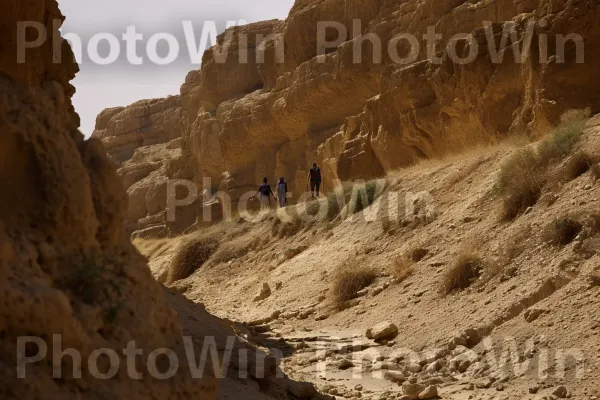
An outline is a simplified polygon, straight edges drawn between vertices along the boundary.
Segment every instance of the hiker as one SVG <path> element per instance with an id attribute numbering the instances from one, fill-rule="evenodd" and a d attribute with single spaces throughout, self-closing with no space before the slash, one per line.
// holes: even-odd
<path id="1" fill-rule="evenodd" d="M 287 183 L 284 178 L 285 177 L 280 177 L 276 187 L 277 189 L 277 195 L 279 203 L 280 208 L 283 208 L 287 206 L 287 194 L 288 192 Z"/>
<path id="2" fill-rule="evenodd" d="M 256 198 L 256 196 L 260 194 L 261 209 L 270 208 L 271 204 L 271 199 L 270 201 L 271 195 L 276 201 L 277 199 L 272 190 L 271 185 L 268 184 L 268 179 L 266 176 L 263 180 L 263 184 L 261 184 L 256 194 L 251 198 Z"/>
<path id="3" fill-rule="evenodd" d="M 321 171 L 316 162 L 313 163 L 308 175 L 308 179 L 310 183 L 311 196 L 314 200 L 315 196 L 315 190 L 316 192 L 316 197 L 318 200 L 320 193 L 320 188 L 322 180 Z"/>

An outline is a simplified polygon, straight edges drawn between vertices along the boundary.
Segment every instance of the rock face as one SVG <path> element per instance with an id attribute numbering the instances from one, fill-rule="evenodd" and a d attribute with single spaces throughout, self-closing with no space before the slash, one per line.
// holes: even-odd
<path id="1" fill-rule="evenodd" d="M 210 368 L 198 381 L 183 369 L 170 380 L 154 379 L 146 368 L 140 380 L 129 379 L 124 368 L 119 368 L 115 380 L 98 380 L 87 361 L 96 349 L 112 350 L 121 367 L 127 362 L 122 350 L 134 339 L 144 361 L 153 349 L 170 349 L 180 357 L 186 357 L 182 341 L 183 331 L 176 314 L 168 305 L 161 286 L 152 278 L 144 259 L 133 247 L 123 228 L 127 197 L 100 141 L 94 138 L 85 142 L 69 99 L 73 91 L 68 82 L 78 67 L 68 62 L 53 64 L 50 57 L 53 44 L 52 39 L 33 52 L 33 57 L 16 68 L 11 62 L 12 50 L 2 51 L 0 66 L 0 173 L 3 187 L 0 193 L 0 351 L 0 397 L 4 399 L 81 398 L 151 398 L 180 399 L 190 397 L 216 399 L 217 383 Z M 52 28 L 52 18 L 62 18 L 55 1 L 17 2 L 1 1 L 3 34 L 1 44 L 4 50 L 12 48 L 14 27 L 18 21 L 38 21 L 50 28 L 49 37 L 59 36 L 58 26 Z M 73 363 L 68 355 L 53 366 L 53 353 L 59 351 L 57 338 L 61 349 L 76 349 L 81 357 L 81 378 L 74 378 Z M 40 360 L 25 367 L 25 379 L 17 379 L 18 354 L 28 357 L 35 356 L 39 350 Z M 17 348 L 17 337 L 34 336 L 40 342 Z M 52 378 L 59 367 L 62 371 L 61 379 Z M 72 53 L 64 46 L 65 58 L 72 59 Z M 99 362 L 99 371 L 106 371 L 106 365 Z"/>
<path id="2" fill-rule="evenodd" d="M 600 44 L 600 29 L 594 21 L 600 7 L 594 0 L 576 2 L 543 0 L 512 1 L 492 0 L 469 2 L 449 0 L 367 1 L 345 0 L 297 0 L 286 21 L 268 21 L 230 29 L 219 37 L 219 44 L 205 53 L 202 70 L 189 73 L 181 89 L 180 121 L 172 135 L 181 134 L 182 153 L 187 161 L 184 176 L 190 176 L 201 189 L 224 192 L 235 201 L 245 192 L 253 190 L 262 177 L 286 177 L 294 198 L 304 191 L 307 169 L 312 161 L 318 161 L 323 169 L 326 188 L 332 188 L 335 180 L 370 179 L 425 158 L 440 156 L 478 144 L 492 143 L 511 133 L 545 134 L 567 109 L 590 107 L 592 112 L 600 111 L 600 77 L 595 73 L 600 65 L 600 57 L 595 50 Z M 316 21 L 334 21 L 356 36 L 318 55 Z M 566 43 L 563 63 L 558 35 L 579 34 L 585 43 L 585 63 L 577 63 L 575 42 Z M 394 42 L 393 38 L 405 33 L 415 35 L 421 44 L 410 60 L 406 41 Z M 434 49 L 421 39 L 431 26 L 441 38 Z M 126 146 L 109 150 L 113 158 L 131 151 L 132 141 Z M 115 132 L 101 135 L 104 143 L 120 142 Z M 458 33 L 472 34 L 472 40 L 449 40 Z M 381 40 L 382 53 L 369 39 L 374 34 Z M 153 127 L 135 134 L 154 138 Z M 516 49 L 523 49 L 521 62 L 515 62 Z M 98 118 L 103 121 L 114 111 L 108 110 Z M 248 38 L 248 51 L 243 53 L 243 38 Z M 547 42 L 547 57 L 539 50 Z M 488 30 L 483 28 L 484 21 L 492 22 Z M 326 35 L 328 40 L 335 40 L 335 33 Z M 515 28 L 514 39 L 510 34 L 510 26 Z"/>
<path id="3" fill-rule="evenodd" d="M 135 237 L 152 238 L 178 234 L 195 222 L 198 203 L 192 200 L 187 208 L 178 208 L 176 217 L 169 219 L 166 211 L 169 194 L 168 180 L 193 180 L 190 156 L 182 153 L 181 144 L 183 127 L 182 122 L 182 108 L 179 96 L 172 96 L 165 99 L 139 101 L 131 106 L 107 109 L 98 116 L 93 137 L 101 140 L 106 148 L 111 159 L 118 168 L 117 172 L 125 185 L 129 198 L 125 223 L 128 233 L 136 232 Z M 174 194 L 181 193 L 183 188 L 172 186 Z M 191 221 L 183 226 L 176 221 Z M 188 194 L 184 189 L 183 198 Z"/>
<path id="4" fill-rule="evenodd" d="M 251 358 L 261 352 L 236 336 L 231 322 L 218 320 L 173 294 L 166 294 L 163 287 L 153 279 L 145 260 L 133 246 L 123 227 L 127 198 L 122 182 L 100 141 L 94 138 L 86 141 L 77 128 L 77 118 L 71 106 L 69 81 L 77 67 L 71 64 L 51 64 L 52 39 L 35 51 L 35 57 L 16 67 L 8 55 L 14 45 L 13 29 L 19 20 L 39 21 L 51 29 L 48 37 L 59 36 L 58 26 L 52 27 L 51 18 L 61 17 L 55 0 L 20 2 L 5 0 L 0 2 L 2 35 L 0 60 L 0 233 L 0 399 L 193 399 L 213 400 L 217 398 L 286 399 L 292 381 L 277 378 L 277 359 L 262 353 L 265 364 L 236 365 L 229 369 L 220 389 L 210 361 L 194 373 L 186 361 L 191 349 L 199 356 L 209 334 L 224 349 L 226 338 L 235 337 L 234 352 L 250 350 Z M 255 386 L 245 386 L 239 378 L 241 367 L 249 368 L 249 379 Z M 167 124 L 164 113 L 175 108 L 150 101 L 160 109 L 157 119 Z M 174 307 L 186 321 L 196 321 L 184 329 L 190 340 L 186 345 L 183 328 Z M 175 362 L 159 357 L 165 354 L 179 361 L 176 373 L 170 374 Z M 268 383 L 263 390 L 256 382 L 259 378 Z M 135 359 L 133 372 L 130 367 L 131 354 Z M 120 147 L 127 152 L 125 140 Z M 164 140 L 157 134 L 156 143 Z"/>
<path id="5" fill-rule="evenodd" d="M 0 364 L 0 397 L 27 399 L 52 398 L 76 399 L 81 388 L 92 398 L 106 392 L 110 397 L 151 398 L 156 395 L 171 399 L 184 398 L 184 394 L 192 393 L 200 398 L 215 398 L 217 382 L 209 375 L 197 382 L 184 373 L 173 378 L 172 382 L 154 379 L 146 372 L 140 381 L 129 380 L 122 370 L 123 379 L 104 381 L 91 377 L 87 362 L 81 364 L 83 379 L 70 379 L 72 367 L 66 356 L 61 365 L 65 374 L 62 380 L 53 380 L 52 353 L 52 335 L 60 335 L 62 349 L 75 348 L 86 361 L 94 350 L 104 348 L 115 349 L 122 366 L 126 361 L 122 352 L 133 339 L 146 357 L 156 348 L 170 348 L 181 357 L 186 357 L 181 340 L 182 330 L 175 312 L 168 307 L 160 286 L 152 277 L 142 256 L 134 249 L 122 228 L 123 214 L 127 199 L 121 183 L 98 140 L 84 141 L 81 133 L 71 130 L 61 118 L 67 111 L 63 88 L 56 82 L 41 84 L 46 89 L 32 89 L 1 72 L 0 89 L 0 158 L 3 189 L 0 198 L 0 329 L 0 353 L 4 363 Z M 15 348 L 17 337 L 37 336 L 49 346 L 45 361 L 27 365 L 27 379 L 16 379 L 17 352 Z"/>

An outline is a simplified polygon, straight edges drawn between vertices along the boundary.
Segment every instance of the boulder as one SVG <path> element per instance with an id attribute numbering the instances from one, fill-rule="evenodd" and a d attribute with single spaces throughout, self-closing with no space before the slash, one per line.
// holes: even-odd
<path id="1" fill-rule="evenodd" d="M 398 327 L 394 324 L 388 321 L 384 321 L 367 330 L 366 335 L 367 338 L 372 339 L 377 341 L 380 340 L 386 340 L 393 339 L 397 336 L 398 332 Z"/>
<path id="2" fill-rule="evenodd" d="M 403 373 L 399 371 L 389 370 L 384 373 L 384 379 L 388 380 L 395 383 L 400 384 L 404 383 L 406 380 L 406 378 Z"/>
<path id="3" fill-rule="evenodd" d="M 404 382 L 402 385 L 402 389 L 404 394 L 414 399 L 418 399 L 420 394 L 426 389 L 426 386 L 416 383 Z"/>
<path id="4" fill-rule="evenodd" d="M 433 386 L 429 386 L 418 395 L 418 399 L 423 399 L 423 400 L 427 399 L 431 399 L 437 397 L 438 397 L 438 391 L 437 387 L 432 385 Z"/>

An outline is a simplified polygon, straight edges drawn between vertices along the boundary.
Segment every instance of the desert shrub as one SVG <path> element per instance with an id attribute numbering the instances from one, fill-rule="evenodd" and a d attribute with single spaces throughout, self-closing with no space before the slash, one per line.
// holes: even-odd
<path id="1" fill-rule="evenodd" d="M 122 272 L 123 266 L 120 262 L 111 259 L 100 253 L 92 252 L 92 253 L 80 255 L 75 257 L 69 261 L 71 268 L 66 269 L 66 274 L 58 279 L 57 283 L 59 287 L 71 293 L 85 304 L 101 306 L 103 310 L 103 317 L 105 321 L 111 324 L 115 323 L 119 312 L 122 307 L 122 286 L 124 277 Z"/>
<path id="2" fill-rule="evenodd" d="M 295 235 L 303 229 L 304 225 L 303 221 L 301 216 L 297 214 L 292 214 L 288 220 L 282 221 L 277 225 L 278 227 L 276 231 L 279 237 L 290 237 Z"/>
<path id="3" fill-rule="evenodd" d="M 396 279 L 396 283 L 402 283 L 411 276 L 414 272 L 414 267 L 413 269 L 414 262 L 406 256 L 402 256 L 394 258 L 394 270 L 393 272 Z"/>
<path id="4" fill-rule="evenodd" d="M 562 173 L 563 178 L 568 181 L 575 179 L 589 171 L 593 164 L 593 160 L 591 156 L 583 151 L 579 151 L 572 155 L 566 162 L 563 168 Z"/>
<path id="5" fill-rule="evenodd" d="M 161 256 L 169 247 L 170 239 L 136 239 L 133 243 L 140 252 L 142 254 L 149 259 L 152 259 Z"/>
<path id="6" fill-rule="evenodd" d="M 211 264 L 215 264 L 226 263 L 232 260 L 238 259 L 242 257 L 247 254 L 249 250 L 258 247 L 258 240 L 246 240 L 243 238 L 239 238 L 239 239 L 227 242 L 220 245 L 218 249 L 210 258 Z"/>
<path id="7" fill-rule="evenodd" d="M 529 207 L 534 206 L 540 197 L 545 178 L 545 172 L 539 166 L 534 152 L 530 149 L 522 149 L 514 154 L 502 165 L 496 185 L 496 189 L 501 195 L 503 199 L 503 206 L 502 217 L 506 220 L 511 220 L 521 214 Z"/>
<path id="8" fill-rule="evenodd" d="M 567 156 L 579 141 L 587 121 L 585 112 L 571 112 L 564 115 L 559 126 L 554 131 L 551 136 L 540 143 L 536 152 L 528 148 L 520 150 L 508 159 L 502 167 L 496 184 L 496 188 L 503 198 L 503 206 L 502 217 L 506 220 L 513 220 L 528 208 L 536 204 L 540 197 L 544 186 L 548 178 L 548 170 L 551 165 Z M 568 179 L 572 179 L 589 170 L 592 160 L 587 154 L 581 152 L 573 156 L 566 164 L 564 174 Z"/>
<path id="9" fill-rule="evenodd" d="M 349 211 L 354 214 L 362 211 L 374 203 L 377 198 L 381 193 L 385 184 L 385 180 L 372 180 L 356 187 L 353 190 L 349 205 Z"/>
<path id="10" fill-rule="evenodd" d="M 442 291 L 445 296 L 455 292 L 464 290 L 468 288 L 480 278 L 484 270 L 484 264 L 481 258 L 476 254 L 469 252 L 461 253 L 457 260 L 450 270 L 446 273 L 443 280 Z"/>
<path id="11" fill-rule="evenodd" d="M 332 294 L 334 297 L 334 302 L 338 309 L 342 309 L 347 301 L 354 299 L 356 296 L 357 292 L 371 285 L 375 280 L 377 275 L 373 268 L 362 266 L 355 266 L 351 264 L 346 264 L 337 271 L 333 284 Z"/>
<path id="12" fill-rule="evenodd" d="M 549 164 L 568 155 L 579 141 L 587 123 L 587 118 L 590 113 L 585 110 L 574 110 L 564 114 L 561 118 L 561 122 L 552 133 L 550 137 L 542 142 L 538 149 L 538 155 L 539 161 L 545 164 Z"/>
<path id="13" fill-rule="evenodd" d="M 172 260 L 168 282 L 172 283 L 190 276 L 198 269 L 204 265 L 219 247 L 219 241 L 213 237 L 207 236 L 203 236 L 190 239 L 185 242 Z"/>
<path id="14" fill-rule="evenodd" d="M 325 217 L 326 221 L 331 221 L 337 217 L 340 213 L 344 206 L 350 201 L 354 184 L 350 182 L 346 182 L 339 186 L 333 191 L 327 194 L 325 199 L 327 206 Z"/>
<path id="15" fill-rule="evenodd" d="M 558 218 L 547 226 L 543 233 L 544 239 L 547 242 L 553 245 L 563 246 L 572 242 L 581 231 L 583 227 L 581 223 L 570 218 Z"/>

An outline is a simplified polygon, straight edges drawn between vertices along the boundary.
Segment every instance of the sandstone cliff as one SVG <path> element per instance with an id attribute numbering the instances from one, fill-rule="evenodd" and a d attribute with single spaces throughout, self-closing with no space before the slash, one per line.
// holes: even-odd
<path id="1" fill-rule="evenodd" d="M 286 379 L 276 379 L 277 361 L 238 337 L 231 323 L 209 316 L 198 304 L 189 304 L 170 293 L 154 280 L 143 257 L 132 245 L 123 227 L 128 200 L 122 182 L 99 139 L 85 140 L 79 131 L 77 117 L 71 105 L 72 87 L 68 84 L 78 67 L 70 62 L 52 64 L 52 40 L 27 54 L 33 57 L 24 63 L 14 63 L 15 45 L 14 28 L 18 21 L 37 21 L 48 27 L 50 38 L 61 35 L 50 20 L 62 17 L 54 0 L 34 0 L 26 3 L 9 0 L 1 2 L 0 28 L 2 32 L 0 60 L 0 235 L 0 399 L 196 399 L 209 400 L 218 398 L 287 399 L 292 382 Z M 136 160 L 128 133 L 151 122 L 153 133 L 143 138 L 146 143 L 157 145 L 176 138 L 178 98 L 142 103 L 133 111 L 140 125 L 122 127 L 123 138 L 109 149 L 123 149 L 113 155 L 117 161 Z M 183 333 L 190 337 L 197 356 L 210 335 L 222 353 L 227 338 L 233 338 L 233 352 L 247 351 L 250 359 L 267 358 L 267 370 L 263 376 L 252 363 L 249 378 L 241 378 L 237 370 L 242 364 L 230 366 L 220 389 L 211 363 L 195 378 L 187 361 Z M 121 174 L 125 181 L 140 181 L 154 169 L 168 169 L 168 160 L 161 160 L 163 164 L 143 166 L 142 171 L 133 168 Z M 159 357 L 152 362 L 151 351 L 172 350 L 179 360 L 178 372 L 169 379 L 160 379 L 175 365 Z M 20 358 L 39 355 L 39 359 L 25 366 L 25 379 L 17 379 Z M 124 351 L 133 340 L 138 351 L 133 371 Z M 33 337 L 25 347 L 19 347 L 18 337 Z M 174 150 L 173 160 L 177 158 L 176 143 L 167 145 Z M 112 122 L 122 110 L 112 110 Z M 164 124 L 164 136 L 156 127 Z"/>
<path id="2" fill-rule="evenodd" d="M 87 361 L 93 351 L 100 348 L 117 349 L 120 359 L 128 341 L 134 340 L 147 357 L 152 349 L 169 348 L 183 356 L 182 329 L 176 314 L 168 305 L 161 286 L 150 275 L 144 259 L 132 246 L 122 227 L 127 197 L 100 141 L 93 139 L 86 142 L 77 128 L 78 122 L 69 100 L 73 91 L 69 83 L 78 67 L 70 62 L 52 64 L 52 39 L 26 55 L 31 58 L 25 64 L 14 65 L 13 32 L 17 21 L 38 21 L 49 28 L 49 38 L 60 34 L 50 21 L 61 17 L 56 1 L 37 1 L 24 4 L 10 1 L 2 3 L 2 46 L 11 51 L 3 51 L 0 67 L 0 159 L 3 188 L 0 197 L 0 359 L 0 398 L 39 399 L 103 398 L 186 398 L 191 395 L 201 398 L 215 398 L 217 387 L 213 375 L 194 381 L 189 374 L 180 374 L 170 382 L 151 378 L 146 371 L 142 380 L 128 379 L 125 370 L 121 367 L 113 380 L 100 380 L 92 377 Z M 27 379 L 16 379 L 18 354 L 17 337 L 36 336 L 48 345 L 47 355 L 38 363 L 26 367 Z M 81 356 L 82 379 L 74 379 L 74 362 L 67 356 L 53 366 L 53 335 L 60 335 L 62 349 L 76 348 Z M 63 379 L 53 379 L 54 370 L 63 367 Z M 37 347 L 29 345 L 26 355 L 35 355 Z"/>
<path id="3" fill-rule="evenodd" d="M 202 70 L 190 72 L 181 88 L 180 133 L 186 171 L 201 189 L 226 191 L 235 201 L 243 193 L 254 188 L 263 176 L 285 176 L 296 196 L 305 190 L 305 173 L 311 162 L 317 159 L 325 171 L 326 187 L 331 188 L 334 180 L 368 179 L 411 164 L 420 159 L 439 156 L 479 144 L 492 143 L 511 133 L 543 134 L 567 109 L 590 107 L 593 112 L 600 111 L 600 78 L 595 72 L 599 66 L 600 31 L 596 22 L 600 6 L 595 1 L 505 0 L 462 1 L 450 0 L 403 1 L 297 0 L 286 22 L 270 21 L 234 28 L 220 36 L 218 45 L 204 53 Z M 397 63 L 387 50 L 391 40 L 399 34 L 411 34 L 420 39 L 428 30 L 432 26 L 441 38 L 434 49 L 428 49 L 424 40 L 412 63 Z M 332 21 L 342 24 L 352 34 L 356 21 L 361 22 L 356 36 L 317 56 L 317 21 Z M 585 44 L 585 63 L 577 63 L 574 42 L 566 43 L 565 63 L 556 52 L 556 34 L 580 34 Z M 471 33 L 478 47 L 457 39 L 454 60 L 446 50 L 446 46 L 457 33 Z M 239 62 L 241 37 L 248 37 L 248 62 Z M 381 62 L 376 62 L 377 46 L 368 40 L 374 34 L 381 39 Z M 391 45 L 401 58 L 408 55 L 405 41 Z M 502 40 L 503 30 L 514 24 L 517 36 Z M 522 62 L 515 62 L 513 43 L 523 50 Z M 134 221 L 145 212 L 141 204 L 129 218 Z M 490 44 L 504 57 L 495 64 Z M 109 144 L 116 132 L 106 132 L 103 141 Z M 467 59 L 471 53 L 474 57 L 470 63 L 455 62 L 457 57 Z M 492 23 L 489 38 L 483 25 L 487 21 Z M 278 57 L 278 43 L 283 45 L 283 60 Z M 202 187 L 203 178 L 211 178 L 210 187 Z M 540 47 L 547 42 L 547 54 L 540 53 Z M 223 62 L 217 58 L 223 51 L 228 58 Z M 336 34 L 328 31 L 327 38 L 334 41 Z M 153 202 L 151 195 L 145 197 L 146 205 Z M 362 49 L 362 55 L 354 62 L 358 49 Z M 144 135 L 156 135 L 151 128 Z M 99 119 L 106 120 L 106 111 Z"/>

